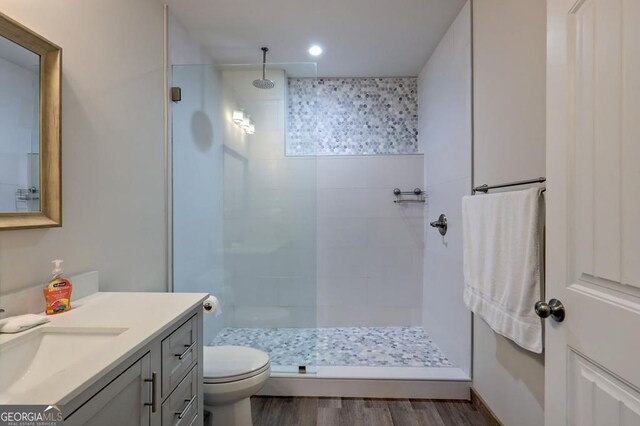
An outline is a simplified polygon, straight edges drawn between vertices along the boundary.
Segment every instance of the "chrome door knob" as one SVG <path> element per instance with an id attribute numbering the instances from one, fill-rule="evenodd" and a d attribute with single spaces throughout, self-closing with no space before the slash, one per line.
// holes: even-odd
<path id="1" fill-rule="evenodd" d="M 540 318 L 545 319 L 551 316 L 555 320 L 558 322 L 562 322 L 565 318 L 565 309 L 563 304 L 557 299 L 550 299 L 548 303 L 542 301 L 538 301 L 535 305 L 535 312 Z"/>

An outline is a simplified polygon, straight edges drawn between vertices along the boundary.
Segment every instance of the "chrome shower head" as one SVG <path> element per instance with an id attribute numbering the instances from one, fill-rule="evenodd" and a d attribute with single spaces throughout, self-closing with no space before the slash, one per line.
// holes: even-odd
<path id="1" fill-rule="evenodd" d="M 273 80 L 266 79 L 262 78 L 264 79 L 257 79 L 253 81 L 253 86 L 260 89 L 270 89 L 274 88 L 275 84 Z"/>
<path id="2" fill-rule="evenodd" d="M 253 86 L 260 89 L 272 89 L 275 85 L 274 81 L 270 80 L 271 79 L 266 79 L 266 53 L 270 50 L 266 47 L 262 47 L 261 49 L 263 53 L 263 66 L 262 79 L 257 79 L 253 81 Z"/>

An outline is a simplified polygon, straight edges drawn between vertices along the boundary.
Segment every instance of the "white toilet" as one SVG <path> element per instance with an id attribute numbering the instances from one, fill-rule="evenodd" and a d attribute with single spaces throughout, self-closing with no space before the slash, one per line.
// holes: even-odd
<path id="1" fill-rule="evenodd" d="M 204 400 L 205 410 L 211 413 L 211 426 L 252 426 L 250 397 L 261 389 L 270 375 L 269 355 L 257 349 L 237 346 L 205 346 L 204 351 L 203 373 L 204 381 Z"/>

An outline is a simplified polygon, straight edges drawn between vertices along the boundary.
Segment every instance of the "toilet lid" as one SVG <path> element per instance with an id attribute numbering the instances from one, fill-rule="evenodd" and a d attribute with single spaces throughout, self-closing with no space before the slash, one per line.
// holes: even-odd
<path id="1" fill-rule="evenodd" d="M 269 357 L 267 353 L 253 348 L 237 346 L 206 346 L 203 350 L 203 374 L 205 382 L 213 382 L 239 380 L 257 375 L 265 371 L 269 368 Z"/>

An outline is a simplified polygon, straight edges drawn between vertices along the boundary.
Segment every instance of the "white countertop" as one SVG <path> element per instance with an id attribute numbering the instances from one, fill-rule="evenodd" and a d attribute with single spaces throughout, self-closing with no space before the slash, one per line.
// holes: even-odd
<path id="1" fill-rule="evenodd" d="M 72 366 L 53 375 L 28 392 L 11 396 L 3 395 L 0 388 L 0 400 L 2 404 L 55 404 L 61 406 L 69 402 L 115 367 L 146 345 L 168 328 L 174 321 L 202 303 L 209 294 L 203 293 L 155 293 L 105 292 L 95 294 L 72 302 L 72 309 L 65 313 L 49 316 L 49 323 L 21 333 L 13 334 L 0 334 L 0 345 L 4 344 L 45 327 L 80 327 L 121 328 L 126 330 L 109 341 L 108 345 L 95 349 L 84 349 L 87 353 L 82 355 Z M 0 372 L 6 368 L 11 368 L 11 365 L 1 365 Z M 77 351 L 83 351 L 83 347 L 77 347 Z"/>

